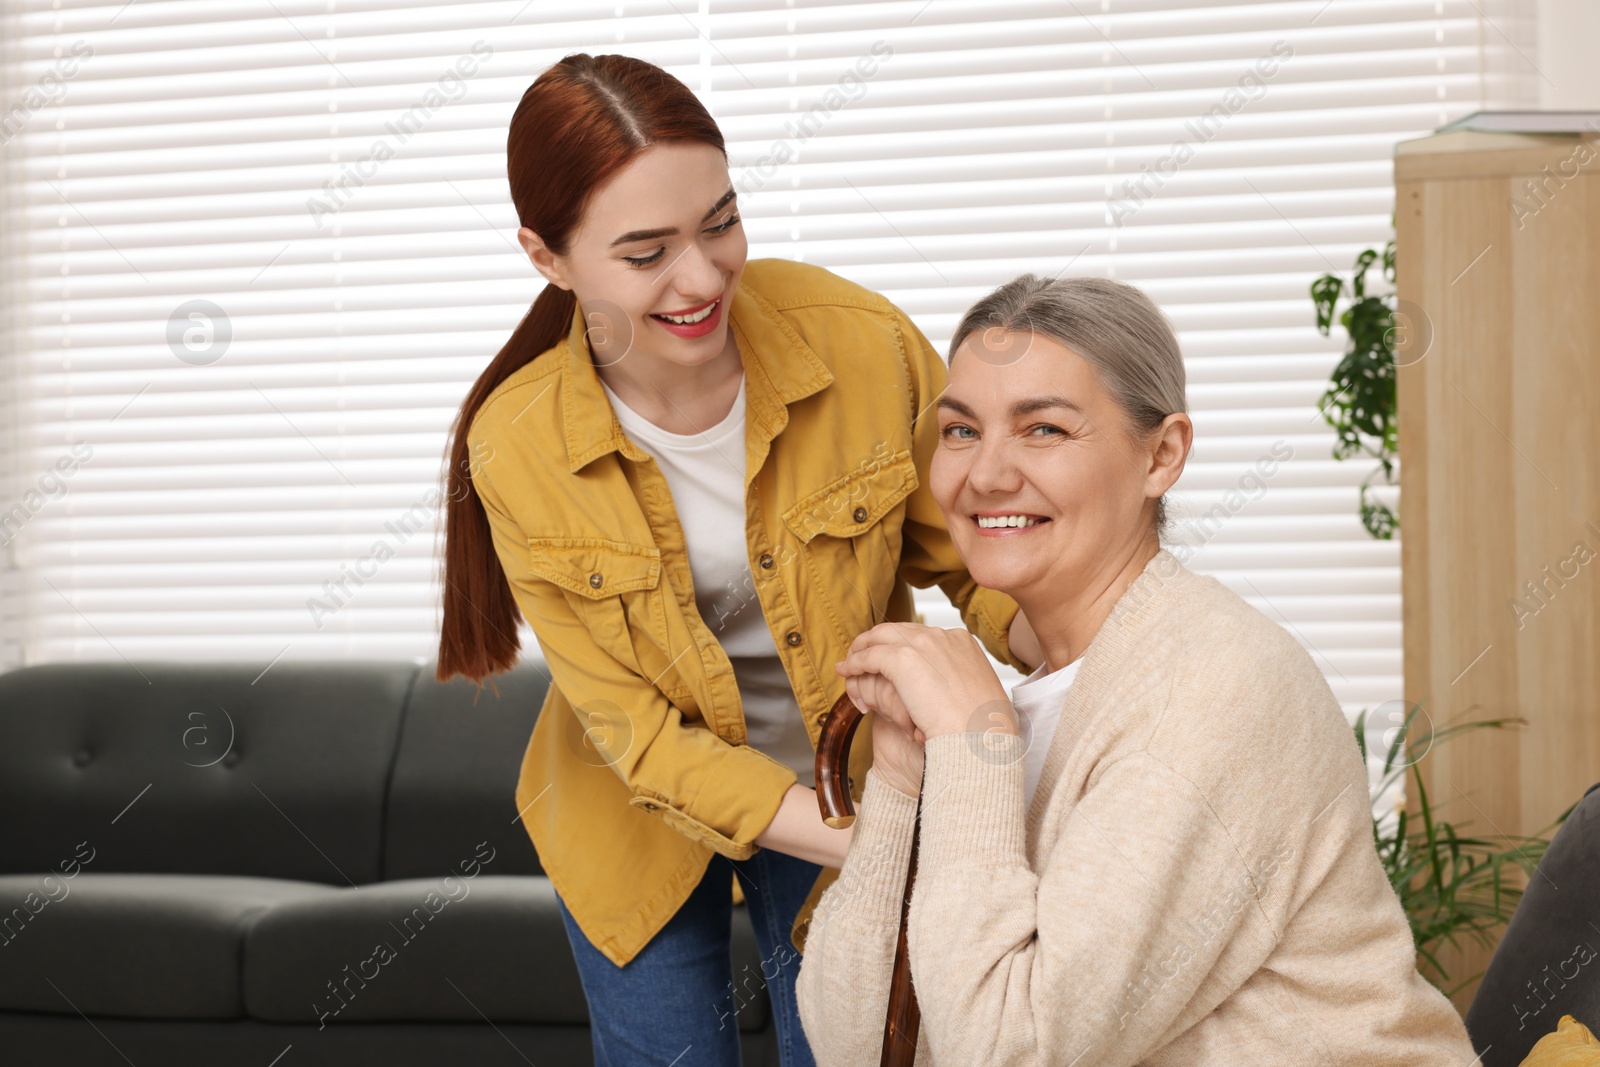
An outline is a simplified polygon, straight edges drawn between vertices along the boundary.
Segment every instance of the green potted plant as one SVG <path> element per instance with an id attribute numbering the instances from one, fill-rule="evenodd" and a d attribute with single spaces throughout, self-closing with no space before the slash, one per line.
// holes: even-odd
<path id="1" fill-rule="evenodd" d="M 1349 282 L 1334 273 L 1324 274 L 1311 284 L 1310 291 L 1316 312 L 1316 325 L 1321 334 L 1329 336 L 1338 301 L 1347 294 L 1351 302 L 1337 318 L 1348 336 L 1345 354 L 1332 373 L 1330 384 L 1318 403 L 1324 419 L 1338 434 L 1332 455 L 1340 461 L 1361 453 L 1373 457 L 1379 464 L 1361 483 L 1359 499 L 1362 523 L 1373 538 L 1391 539 L 1400 522 L 1396 513 L 1373 494 L 1373 480 L 1381 474 L 1383 485 L 1394 486 L 1394 464 L 1397 454 L 1396 420 L 1395 295 L 1367 293 L 1367 273 L 1378 263 L 1383 279 L 1392 284 L 1395 276 L 1395 243 L 1390 240 L 1381 251 L 1366 249 L 1357 256 Z"/>
<path id="2" fill-rule="evenodd" d="M 1472 721 L 1446 727 L 1411 740 L 1414 758 L 1401 761 L 1419 706 L 1411 709 L 1388 743 L 1374 801 L 1387 794 L 1409 766 L 1417 800 L 1415 820 L 1401 805 L 1392 814 L 1373 810 L 1374 843 L 1383 866 L 1407 916 L 1419 956 L 1424 961 L 1423 976 L 1448 996 L 1482 975 L 1482 971 L 1445 987 L 1451 978 L 1435 953 L 1446 943 L 1460 948 L 1459 935 L 1467 935 L 1492 950 L 1522 895 L 1521 879 L 1507 877 L 1514 868 L 1529 878 L 1550 844 L 1544 834 L 1558 828 L 1576 806 L 1576 802 L 1536 836 L 1469 836 L 1456 826 L 1437 817 L 1414 760 L 1454 735 L 1476 729 L 1526 725 L 1527 719 L 1515 718 Z M 1370 764 L 1366 711 L 1353 724 L 1358 748 Z"/>

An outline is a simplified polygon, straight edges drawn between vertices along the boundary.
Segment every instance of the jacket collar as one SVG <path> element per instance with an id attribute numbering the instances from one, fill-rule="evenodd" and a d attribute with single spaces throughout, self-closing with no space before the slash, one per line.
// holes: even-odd
<path id="1" fill-rule="evenodd" d="M 831 371 L 771 302 L 740 281 L 728 311 L 744 369 L 747 412 L 746 485 L 764 462 L 772 440 L 788 422 L 787 404 L 817 392 L 835 380 Z M 575 307 L 569 333 L 557 354 L 563 362 L 562 417 L 569 468 L 574 474 L 598 457 L 616 451 L 637 462 L 650 456 L 627 438 L 615 416 L 590 357 L 581 305 Z"/>

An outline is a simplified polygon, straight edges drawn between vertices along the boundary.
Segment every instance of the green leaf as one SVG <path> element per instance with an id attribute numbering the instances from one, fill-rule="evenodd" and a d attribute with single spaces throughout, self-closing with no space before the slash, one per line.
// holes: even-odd
<path id="1" fill-rule="evenodd" d="M 1378 257 L 1378 253 L 1370 248 L 1360 253 L 1357 257 L 1354 265 L 1351 283 L 1352 294 L 1355 299 L 1359 300 L 1365 297 L 1365 276 L 1368 269 Z"/>
<path id="2" fill-rule="evenodd" d="M 1312 283 L 1310 290 L 1316 310 L 1316 320 L 1318 331 L 1326 337 L 1330 330 L 1334 308 L 1343 290 L 1343 281 L 1335 274 L 1325 274 Z"/>

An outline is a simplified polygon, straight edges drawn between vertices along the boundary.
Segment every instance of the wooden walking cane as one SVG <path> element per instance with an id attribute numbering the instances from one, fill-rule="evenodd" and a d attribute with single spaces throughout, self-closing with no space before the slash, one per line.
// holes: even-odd
<path id="1" fill-rule="evenodd" d="M 918 1039 L 920 1012 L 911 984 L 907 935 L 909 905 L 917 867 L 919 824 L 914 830 L 903 895 L 898 938 L 892 973 L 884 1031 L 880 1067 L 912 1067 Z M 862 714 L 846 693 L 837 700 L 823 721 L 815 758 L 816 790 L 823 820 L 831 828 L 846 828 L 854 822 L 855 814 L 848 786 L 848 752 Z"/>

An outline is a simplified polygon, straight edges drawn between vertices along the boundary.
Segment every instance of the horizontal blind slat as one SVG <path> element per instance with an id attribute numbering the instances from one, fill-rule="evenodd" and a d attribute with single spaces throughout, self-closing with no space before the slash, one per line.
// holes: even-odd
<path id="1" fill-rule="evenodd" d="M 9 159 L 8 270 L 25 280 L 8 457 L 20 527 L 0 534 L 0 657 L 33 660 L 144 655 L 270 659 L 282 652 L 427 656 L 436 642 L 437 488 L 445 434 L 465 389 L 510 333 L 541 285 L 516 244 L 504 173 L 506 121 L 534 73 L 569 50 L 620 51 L 662 64 L 700 93 L 725 133 L 752 254 L 817 262 L 896 301 L 940 351 L 970 302 L 1019 271 L 1100 275 L 1140 284 L 1169 314 L 1185 355 L 1197 444 L 1170 502 L 1173 547 L 1294 633 L 1349 711 L 1399 696 L 1398 543 L 1370 540 L 1355 513 L 1363 464 L 1338 462 L 1317 405 L 1344 342 L 1315 332 L 1307 286 L 1389 236 L 1393 145 L 1483 106 L 1512 103 L 1528 82 L 1511 42 L 1486 33 L 1473 0 L 1291 0 L 1198 6 L 1176 0 L 1120 0 L 1079 18 L 1051 0 L 712 1 L 701 10 L 668 0 L 521 5 L 277 0 L 282 16 L 223 3 L 10 3 L 15 84 L 38 84 L 78 39 L 92 46 L 51 108 L 27 114 Z M 169 317 L 194 296 L 217 303 L 233 336 L 224 359 L 205 367 L 184 365 L 165 338 Z M 319 627 L 306 603 L 385 535 L 397 552 Z M 438 106 L 418 105 L 479 38 L 494 48 Z M 914 594 L 930 622 L 961 624 L 936 589 Z M 69 474 L 57 468 L 78 440 L 94 448 Z"/>

